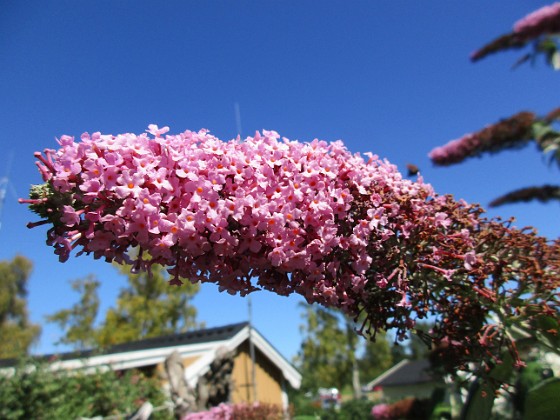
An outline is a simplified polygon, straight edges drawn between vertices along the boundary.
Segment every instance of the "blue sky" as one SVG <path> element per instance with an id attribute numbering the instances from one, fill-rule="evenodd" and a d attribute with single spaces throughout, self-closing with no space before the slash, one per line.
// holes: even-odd
<path id="1" fill-rule="evenodd" d="M 33 151 L 56 147 L 55 137 L 99 131 L 104 133 L 143 132 L 149 124 L 169 125 L 172 133 L 205 128 L 226 141 L 236 135 L 234 103 L 240 103 L 243 135 L 252 135 L 256 130 L 272 129 L 289 138 L 305 141 L 319 138 L 330 141 L 342 139 L 352 152 L 374 152 L 404 169 L 408 161 L 420 166 L 423 176 L 440 193 L 449 193 L 472 202 L 488 203 L 494 197 L 515 188 L 556 182 L 558 168 L 548 167 L 534 147 L 475 160 L 450 168 L 433 168 L 426 155 L 432 148 L 524 109 L 543 114 L 558 106 L 558 75 L 540 62 L 535 66 L 525 65 L 514 71 L 509 68 L 521 53 L 501 53 L 474 65 L 468 61 L 470 52 L 497 36 L 509 31 L 515 21 L 549 1 L 450 1 L 196 1 L 0 1 L 0 177 L 8 175 L 10 181 L 1 217 L 0 259 L 9 259 L 19 253 L 31 259 L 35 265 L 29 286 L 29 308 L 32 320 L 44 324 L 44 316 L 74 303 L 79 296 L 72 294 L 68 281 L 94 273 L 101 281 L 102 313 L 113 304 L 123 280 L 110 265 L 82 256 L 61 264 L 45 242 L 46 228 L 26 229 L 26 223 L 37 218 L 16 200 L 26 196 L 30 184 L 41 182 L 34 164 Z M 289 359 L 297 353 L 301 341 L 299 297 L 282 298 L 264 291 L 253 295 L 254 325 Z M 213 327 L 247 319 L 247 299 L 219 293 L 215 285 L 206 285 L 195 300 L 200 320 Z M 520 226 L 535 225 L 544 236 L 558 237 L 558 204 L 538 204 L 512 205 L 488 213 L 492 216 L 516 217 Z M 43 324 L 41 341 L 32 351 L 41 353 L 66 350 L 53 344 L 61 334 L 54 325 Z"/>

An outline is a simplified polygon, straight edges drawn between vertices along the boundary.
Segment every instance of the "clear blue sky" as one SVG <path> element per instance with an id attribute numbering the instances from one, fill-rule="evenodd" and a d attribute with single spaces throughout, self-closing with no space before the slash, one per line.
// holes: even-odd
<path id="1" fill-rule="evenodd" d="M 526 108 L 543 114 L 558 106 L 559 76 L 542 63 L 509 70 L 520 53 L 502 53 L 472 65 L 468 59 L 470 52 L 497 36 L 509 31 L 517 19 L 549 2 L 497 0 L 457 1 L 170 1 L 0 1 L 0 177 L 8 174 L 10 181 L 1 217 L 0 259 L 9 259 L 19 253 L 33 260 L 34 270 L 29 286 L 29 305 L 32 321 L 43 323 L 45 315 L 74 304 L 78 296 L 72 293 L 68 281 L 94 273 L 101 281 L 102 313 L 113 304 L 123 280 L 110 265 L 81 256 L 61 265 L 45 241 L 46 228 L 26 229 L 26 223 L 37 218 L 15 199 L 26 196 L 30 184 L 41 182 L 34 164 L 33 151 L 56 147 L 54 137 L 100 131 L 104 133 L 143 132 L 150 123 L 171 126 L 171 132 L 207 128 L 225 141 L 236 135 L 234 103 L 240 103 L 243 135 L 253 134 L 255 130 L 272 129 L 289 138 L 306 141 L 317 137 L 330 141 L 342 139 L 352 152 L 374 152 L 405 169 L 406 162 L 416 163 L 438 192 L 485 204 L 498 195 L 518 187 L 555 182 L 558 176 L 557 168 L 548 168 L 534 147 L 475 160 L 450 168 L 433 168 L 426 155 L 434 147 Z M 253 295 L 255 326 L 289 359 L 297 353 L 301 339 L 299 297 L 282 298 L 264 291 Z M 200 320 L 213 327 L 247 319 L 246 299 L 219 293 L 215 285 L 206 285 L 195 300 Z M 519 225 L 535 225 L 544 236 L 559 236 L 557 203 L 505 206 L 489 215 L 517 216 Z M 61 350 L 53 344 L 61 333 L 52 325 L 45 325 L 36 354 Z"/>

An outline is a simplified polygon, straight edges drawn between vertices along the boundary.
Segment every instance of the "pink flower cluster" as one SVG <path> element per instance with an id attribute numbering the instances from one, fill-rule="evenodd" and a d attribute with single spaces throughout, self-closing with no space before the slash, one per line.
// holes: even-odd
<path id="1" fill-rule="evenodd" d="M 284 295 L 297 290 L 311 300 L 338 306 L 349 305 L 348 289 L 360 294 L 369 280 L 366 274 L 372 265 L 371 246 L 382 247 L 383 242 L 395 236 L 407 237 L 414 226 L 413 220 L 402 220 L 397 216 L 403 211 L 397 197 L 415 214 L 425 214 L 424 222 L 444 230 L 451 222 L 444 212 L 432 212 L 433 204 L 426 199 L 434 193 L 429 185 L 404 179 L 394 166 L 371 155 L 366 158 L 348 153 L 341 142 L 328 143 L 317 140 L 305 143 L 283 139 L 275 132 L 267 131 L 244 140 L 221 141 L 204 130 L 163 137 L 167 130 L 150 125 L 150 135 L 119 135 L 83 134 L 79 142 L 68 136 L 61 136 L 59 151 L 47 150 L 38 163 L 43 176 L 58 195 L 64 195 L 67 203 L 57 209 L 48 238 L 62 260 L 66 260 L 72 249 L 81 246 L 83 252 L 111 261 L 132 262 L 126 251 L 136 247 L 140 250 L 134 264 L 136 270 L 147 270 L 153 262 L 169 267 L 177 285 L 180 277 L 196 281 L 217 281 L 223 291 L 245 293 L 255 290 L 250 278 L 257 278 L 260 285 Z M 377 283 L 386 283 L 388 279 L 378 278 Z"/>
<path id="2" fill-rule="evenodd" d="M 519 148 L 524 146 L 532 136 L 532 126 L 537 120 L 536 116 L 530 112 L 520 112 L 512 116 L 490 125 L 474 133 L 469 133 L 458 139 L 453 140 L 442 146 L 433 149 L 429 154 L 430 159 L 437 165 L 450 165 L 459 163 L 468 158 L 480 156 L 484 153 L 495 153 L 502 150 Z"/>
<path id="3" fill-rule="evenodd" d="M 382 403 L 373 406 L 371 411 L 372 419 L 377 420 L 406 419 L 428 418 L 431 410 L 431 402 L 428 400 L 423 400 L 412 397 L 408 397 L 389 404 Z"/>
<path id="4" fill-rule="evenodd" d="M 373 419 L 378 420 L 384 420 L 391 419 L 392 417 L 390 412 L 390 408 L 388 404 L 380 403 L 382 404 L 377 404 L 372 407 L 371 414 Z"/>
<path id="5" fill-rule="evenodd" d="M 480 148 L 480 142 L 477 136 L 472 133 L 467 133 L 463 137 L 449 141 L 447 144 L 434 148 L 428 155 L 431 160 L 436 164 L 441 165 L 449 165 L 463 161 L 466 158 L 473 155 L 475 151 Z"/>
<path id="6" fill-rule="evenodd" d="M 524 47 L 528 43 L 543 36 L 555 35 L 560 33 L 560 3 L 557 2 L 551 5 L 543 7 L 531 13 L 515 23 L 513 28 L 513 32 L 500 36 L 471 54 L 471 60 L 477 61 L 491 54 L 508 49 L 516 49 Z M 518 64 L 526 60 L 531 55 L 527 55 Z M 535 47 L 535 54 L 540 52 L 539 47 Z M 552 39 L 548 36 L 548 40 Z"/>
<path id="7" fill-rule="evenodd" d="M 556 3 L 543 7 L 531 13 L 515 23 L 513 32 L 528 40 L 532 39 L 544 34 L 556 33 L 560 32 L 560 2 L 556 2 Z"/>
<path id="8" fill-rule="evenodd" d="M 255 402 L 251 404 L 242 403 L 234 404 L 228 404 L 222 403 L 205 411 L 187 414 L 180 420 L 242 420 L 257 419 L 278 420 L 286 418 L 286 416 L 278 405 L 266 403 Z"/>
<path id="9" fill-rule="evenodd" d="M 194 413 L 190 413 L 181 419 L 183 420 L 233 420 L 233 414 L 234 410 L 232 406 L 227 404 L 222 403 L 217 406 L 211 408 L 207 411 L 203 411 Z"/>
<path id="10" fill-rule="evenodd" d="M 480 218 L 481 209 L 448 196 L 439 196 L 420 178 L 415 182 L 403 178 L 396 167 L 368 153 L 364 157 L 349 152 L 340 141 L 329 143 L 317 140 L 306 143 L 281 138 L 274 130 L 243 139 L 219 140 L 204 130 L 167 136 L 168 129 L 150 125 L 148 133 L 115 135 L 83 134 L 79 141 L 64 135 L 59 140 L 60 149 L 36 153 L 37 164 L 45 184 L 32 187 L 29 199 L 21 200 L 44 219 L 29 226 L 48 224 L 47 241 L 64 262 L 74 250 L 113 262 L 132 265 L 134 271 L 149 271 L 154 263 L 167 267 L 171 284 L 180 285 L 183 280 L 217 283 L 221 291 L 244 294 L 263 288 L 281 295 L 300 293 L 310 302 L 340 308 L 363 323 L 358 332 L 374 336 L 378 329 L 395 329 L 400 340 L 415 326 L 415 320 L 434 315 L 437 322 L 430 336 L 435 345 L 454 342 L 454 356 L 449 365 L 489 356 L 494 344 L 478 343 L 485 317 L 493 310 L 505 310 L 512 288 L 504 289 L 504 297 L 495 295 L 501 284 L 519 278 L 519 288 L 525 292 L 537 274 L 556 272 L 545 268 L 559 248 L 548 246 L 545 240 Z M 533 300 L 538 306 L 555 286 L 554 277 L 547 278 Z M 525 266 L 518 263 L 520 253 L 537 263 Z M 516 238 L 515 253 L 504 252 L 512 238 Z M 503 335 L 496 334 L 495 346 L 503 346 Z M 504 266 L 516 267 L 504 276 Z"/>

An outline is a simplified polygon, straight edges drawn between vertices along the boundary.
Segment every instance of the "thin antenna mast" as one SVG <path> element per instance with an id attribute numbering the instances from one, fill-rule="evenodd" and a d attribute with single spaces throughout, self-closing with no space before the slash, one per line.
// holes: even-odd
<path id="1" fill-rule="evenodd" d="M 235 102 L 234 105 L 235 116 L 237 133 L 240 137 L 242 133 L 240 107 L 238 102 Z"/>
<path id="2" fill-rule="evenodd" d="M 6 169 L 6 175 L 0 179 L 0 231 L 2 226 L 2 213 L 4 205 L 6 198 L 7 191 L 9 183 L 9 174 L 11 169 L 11 165 L 13 160 L 13 152 L 14 151 L 10 152 Z"/>
<path id="3" fill-rule="evenodd" d="M 6 194 L 9 180 L 7 176 L 0 178 L 0 230 L 2 226 L 2 212 L 4 203 L 6 198 Z"/>
<path id="4" fill-rule="evenodd" d="M 255 351 L 254 347 L 253 336 L 252 313 L 252 300 L 250 295 L 247 296 L 248 307 L 248 311 L 249 343 L 249 347 L 251 362 L 251 368 L 253 397 L 253 401 L 257 402 L 256 372 Z M 241 116 L 239 103 L 235 101 L 234 106 L 237 133 L 240 138 L 242 134 Z"/>

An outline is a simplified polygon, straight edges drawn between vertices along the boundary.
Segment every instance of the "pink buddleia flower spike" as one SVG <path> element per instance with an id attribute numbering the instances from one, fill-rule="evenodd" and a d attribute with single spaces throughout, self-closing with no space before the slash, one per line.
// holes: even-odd
<path id="1" fill-rule="evenodd" d="M 528 112 L 521 112 L 504 119 L 494 124 L 489 125 L 477 132 L 467 134 L 460 138 L 453 140 L 442 146 L 433 149 L 428 155 L 434 164 L 441 166 L 456 164 L 461 162 L 468 158 L 475 157 L 479 157 L 484 153 L 495 153 L 502 150 L 519 148 L 525 146 L 532 137 L 532 125 L 536 120 L 535 114 Z"/>
<path id="2" fill-rule="evenodd" d="M 509 49 L 518 49 L 526 46 L 529 42 L 541 39 L 551 35 L 556 35 L 560 33 L 560 3 L 557 2 L 534 11 L 518 21 L 513 26 L 513 32 L 500 36 L 471 54 L 471 61 L 477 61 L 485 57 L 490 54 Z M 525 61 L 530 58 L 531 54 L 527 54 L 520 60 L 518 64 Z"/>
<path id="3" fill-rule="evenodd" d="M 308 301 L 339 309 L 362 322 L 360 333 L 374 338 L 378 329 L 393 330 L 399 340 L 405 339 L 418 321 L 429 317 L 436 323 L 428 337 L 440 351 L 445 367 L 451 372 L 474 361 L 487 367 L 505 347 L 514 352 L 515 348 L 501 327 L 494 341 L 482 340 L 486 320 L 494 312 L 520 312 L 511 305 L 518 291 L 534 309 L 524 314 L 524 320 L 537 328 L 538 315 L 557 311 L 559 246 L 531 232 L 517 230 L 504 223 L 483 219 L 481 207 L 438 194 L 421 179 L 412 182 L 401 175 L 395 166 L 373 154 L 363 156 L 349 152 L 340 141 L 329 143 L 318 139 L 308 142 L 289 140 L 270 130 L 243 139 L 220 140 L 205 130 L 169 135 L 168 129 L 150 125 L 147 134 L 102 135 L 84 133 L 78 142 L 68 135 L 60 137 L 60 148 L 37 155 L 40 175 L 46 183 L 32 187 L 29 199 L 23 200 L 42 219 L 29 227 L 48 225 L 47 243 L 63 263 L 74 253 L 121 264 L 130 264 L 134 272 L 149 271 L 154 263 L 167 267 L 171 284 L 179 286 L 185 281 L 215 283 L 220 291 L 243 296 L 261 288 L 281 295 L 300 294 Z"/>
<path id="4" fill-rule="evenodd" d="M 560 2 L 559 2 L 545 6 L 531 13 L 515 23 L 513 28 L 515 33 L 520 35 L 527 39 L 535 38 L 541 35 L 551 33 L 556 33 L 560 32 Z"/>

